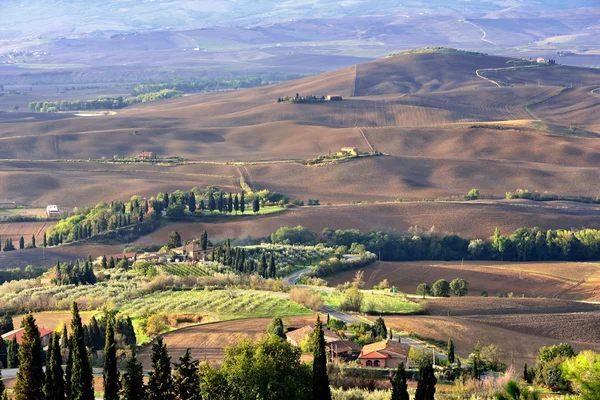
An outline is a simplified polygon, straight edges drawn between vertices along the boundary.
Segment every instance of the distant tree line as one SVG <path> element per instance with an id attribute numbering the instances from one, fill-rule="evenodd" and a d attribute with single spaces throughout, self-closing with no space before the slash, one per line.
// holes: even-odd
<path id="1" fill-rule="evenodd" d="M 142 94 L 132 97 L 102 98 L 98 99 L 69 101 L 64 100 L 60 101 L 44 101 L 30 102 L 29 107 L 32 112 L 40 112 L 51 113 L 61 111 L 90 110 L 115 109 L 119 109 L 127 107 L 134 104 L 149 102 L 157 100 L 173 98 L 182 96 L 182 92 L 169 89 L 165 89 L 159 91 Z"/>
<path id="2" fill-rule="evenodd" d="M 287 103 L 285 102 L 294 103 L 301 103 L 322 102 L 327 101 L 324 95 L 319 96 L 315 95 L 308 95 L 302 96 L 298 93 L 293 97 L 286 96 L 278 98 L 277 103 Z"/>
<path id="3" fill-rule="evenodd" d="M 549 192 L 544 192 L 532 191 L 525 189 L 518 189 L 513 192 L 505 192 L 505 199 L 523 199 L 535 201 L 558 201 L 556 200 L 579 202 L 585 203 L 600 204 L 600 196 L 591 197 L 579 196 L 560 196 L 555 193 Z"/>
<path id="4" fill-rule="evenodd" d="M 14 280 L 32 279 L 36 278 L 40 276 L 48 270 L 43 267 L 28 266 L 23 269 L 19 268 L 0 270 L 0 284 Z"/>
<path id="5" fill-rule="evenodd" d="M 498 227 L 490 238 L 469 240 L 454 234 L 442 234 L 411 228 L 407 234 L 379 231 L 364 233 L 358 230 L 334 230 L 326 227 L 320 235 L 303 227 L 299 226 L 294 228 L 281 227 L 270 238 L 272 243 L 289 244 L 314 244 L 321 240 L 330 247 L 361 245 L 384 261 L 441 260 L 457 260 L 464 259 L 514 261 L 581 261 L 600 260 L 600 230 L 592 229 L 568 230 L 543 230 L 539 228 L 520 228 L 507 236 L 501 234 Z"/>

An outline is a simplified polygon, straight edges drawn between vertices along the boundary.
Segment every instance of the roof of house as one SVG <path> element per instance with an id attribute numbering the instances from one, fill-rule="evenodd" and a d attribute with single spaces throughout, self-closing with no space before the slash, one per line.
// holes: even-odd
<path id="1" fill-rule="evenodd" d="M 287 333 L 286 334 L 287 339 L 296 343 L 300 343 L 303 340 L 312 332 L 313 328 L 312 326 L 308 325 L 304 326 L 304 327 L 291 331 Z"/>
<path id="2" fill-rule="evenodd" d="M 8 332 L 4 334 L 1 336 L 3 340 L 8 341 L 13 340 L 13 336 L 16 336 L 17 343 L 20 344 L 22 343 L 22 337 L 24 333 L 24 328 L 20 328 Z M 40 337 L 44 337 L 53 333 L 53 331 L 40 327 L 38 328 L 40 336 Z"/>
<path id="3" fill-rule="evenodd" d="M 326 342 L 338 341 L 340 339 L 336 332 L 329 330 L 325 329 L 324 331 L 323 329 L 324 338 Z"/>
<path id="4" fill-rule="evenodd" d="M 365 355 L 373 352 L 377 352 L 385 350 L 402 354 L 407 354 L 410 349 L 410 346 L 405 344 L 400 343 L 387 339 L 389 340 L 385 340 L 367 345 L 363 347 L 361 354 Z"/>
<path id="5" fill-rule="evenodd" d="M 381 353 L 377 351 L 375 351 L 367 354 L 361 355 L 360 354 L 359 359 L 385 359 L 389 358 L 389 355 L 384 353 Z"/>
<path id="6" fill-rule="evenodd" d="M 362 348 L 360 345 L 352 341 L 346 340 L 338 340 L 327 343 L 326 347 L 334 349 L 337 353 L 346 352 L 360 352 Z"/>

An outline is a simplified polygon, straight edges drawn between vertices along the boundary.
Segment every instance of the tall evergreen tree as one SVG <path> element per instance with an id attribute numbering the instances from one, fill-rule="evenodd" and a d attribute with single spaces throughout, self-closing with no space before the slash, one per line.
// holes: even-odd
<path id="1" fill-rule="evenodd" d="M 194 192 L 190 192 L 190 193 L 188 201 L 188 207 L 190 212 L 193 213 L 196 211 L 196 201 Z"/>
<path id="2" fill-rule="evenodd" d="M 233 200 L 232 195 L 230 192 L 228 197 L 227 204 L 227 209 L 228 213 L 232 213 L 233 211 Z"/>
<path id="3" fill-rule="evenodd" d="M 11 315 L 5 314 L 4 315 L 0 315 L 0 335 L 11 331 L 14 330 L 14 326 Z"/>
<path id="4" fill-rule="evenodd" d="M 264 251 L 261 255 L 259 273 L 260 276 L 265 277 L 266 277 L 267 271 L 268 266 L 265 252 Z"/>
<path id="5" fill-rule="evenodd" d="M 65 400 L 65 391 L 64 372 L 62 368 L 62 359 L 60 345 L 60 334 L 55 331 L 49 343 L 46 361 L 45 383 L 43 388 L 44 398 L 46 400 Z"/>
<path id="6" fill-rule="evenodd" d="M 108 262 L 108 268 L 110 269 L 114 269 L 116 267 L 116 263 L 114 258 L 115 257 L 111 256 Z"/>
<path id="7" fill-rule="evenodd" d="M 286 336 L 282 319 L 279 317 L 274 317 L 271 322 L 267 328 L 267 333 L 277 336 L 285 340 Z"/>
<path id="8" fill-rule="evenodd" d="M 101 259 L 101 267 L 105 269 L 106 269 L 108 265 L 106 256 L 104 254 Z"/>
<path id="9" fill-rule="evenodd" d="M 72 359 L 72 365 L 70 373 L 70 393 L 69 400 L 86 400 L 94 398 L 93 380 L 92 371 L 84 340 L 84 332 L 81 319 L 78 308 L 77 303 L 73 302 L 71 310 L 72 314 L 71 326 L 72 338 L 70 356 Z"/>
<path id="10" fill-rule="evenodd" d="M 0 369 L 8 367 L 7 366 L 7 347 L 6 342 L 2 339 L 0 337 Z"/>
<path id="11" fill-rule="evenodd" d="M 527 363 L 524 363 L 523 376 L 523 380 L 529 383 L 529 376 L 528 367 Z"/>
<path id="12" fill-rule="evenodd" d="M 208 208 L 212 213 L 217 207 L 216 201 L 212 192 L 210 194 L 209 192 L 208 203 Z"/>
<path id="13" fill-rule="evenodd" d="M 174 387 L 177 400 L 202 400 L 200 388 L 199 361 L 197 360 L 193 360 L 190 353 L 190 349 L 187 349 L 185 354 L 179 358 L 180 362 L 175 364 L 174 375 Z"/>
<path id="14" fill-rule="evenodd" d="M 208 246 L 208 237 L 207 232 L 208 231 L 204 230 L 201 235 L 201 247 L 203 251 L 206 251 Z"/>
<path id="15" fill-rule="evenodd" d="M 21 250 L 25 248 L 25 243 L 24 238 L 22 235 L 19 240 L 19 249 Z"/>
<path id="16" fill-rule="evenodd" d="M 143 368 L 141 363 L 137 358 L 134 350 L 131 357 L 127 362 L 125 372 L 122 377 L 121 386 L 122 387 L 121 396 L 124 400 L 146 400 L 146 389 L 143 378 Z"/>
<path id="17" fill-rule="evenodd" d="M 43 241 L 43 247 L 47 247 L 47 237 L 46 232 L 44 232 Z"/>
<path id="18" fill-rule="evenodd" d="M 406 373 L 404 363 L 398 363 L 397 369 L 393 375 L 390 379 L 391 384 L 392 388 L 392 393 L 391 400 L 410 400 L 407 388 Z"/>
<path id="19" fill-rule="evenodd" d="M 225 212 L 226 210 L 226 205 L 225 200 L 223 194 L 223 192 L 220 192 L 219 194 L 217 207 L 220 212 Z"/>
<path id="20" fill-rule="evenodd" d="M 104 400 L 119 400 L 119 374 L 117 365 L 115 335 L 114 326 L 114 317 L 111 315 L 107 315 L 106 330 L 106 337 L 104 351 L 104 366 L 103 370 L 104 388 Z"/>
<path id="21" fill-rule="evenodd" d="M 235 211 L 237 216 L 237 213 L 239 209 L 239 198 L 237 193 L 234 198 L 233 205 Z"/>
<path id="22" fill-rule="evenodd" d="M 16 383 L 14 389 L 16 400 L 44 400 L 43 394 L 44 376 L 42 358 L 42 346 L 39 331 L 34 319 L 33 315 L 30 313 L 25 316 L 22 323 L 24 330 L 19 351 L 19 368 Z"/>
<path id="23" fill-rule="evenodd" d="M 7 368 L 11 369 L 19 367 L 19 346 L 17 342 L 16 335 L 13 335 L 12 339 L 9 343 L 7 347 Z"/>
<path id="24" fill-rule="evenodd" d="M 35 235 L 32 235 L 31 241 L 32 247 L 32 248 L 36 248 L 36 242 Z"/>
<path id="25" fill-rule="evenodd" d="M 314 335 L 315 341 L 313 355 L 313 399 L 331 400 L 331 395 L 327 371 L 327 362 L 323 327 L 319 316 L 317 314 L 317 319 L 315 324 Z"/>
<path id="26" fill-rule="evenodd" d="M 4 400 L 6 392 L 6 389 L 4 384 L 2 380 L 2 371 L 0 367 L 0 400 Z"/>
<path id="27" fill-rule="evenodd" d="M 255 197 L 253 201 L 253 212 L 256 213 L 260 210 L 260 202 L 258 198 L 259 197 Z"/>
<path id="28" fill-rule="evenodd" d="M 450 337 L 449 341 L 448 339 L 447 352 L 447 358 L 449 363 L 454 363 L 455 361 L 455 350 L 453 342 Z"/>
<path id="29" fill-rule="evenodd" d="M 72 349 L 73 339 L 72 335 L 68 337 L 67 343 L 68 341 L 67 354 L 67 360 L 65 370 L 65 394 L 67 399 L 71 399 L 71 380 L 73 365 L 73 353 Z"/>
<path id="30" fill-rule="evenodd" d="M 160 335 L 152 346 L 152 353 L 151 357 L 153 370 L 149 373 L 148 390 L 148 400 L 174 400 L 173 386 L 173 382 L 171 374 L 171 365 L 166 346 L 161 336 Z"/>
<path id="31" fill-rule="evenodd" d="M 269 267 L 269 271 L 268 276 L 271 278 L 275 278 L 276 276 L 276 267 L 275 263 L 274 254 L 272 253 L 270 254 Z"/>
<path id="32" fill-rule="evenodd" d="M 245 208 L 245 195 L 243 191 L 242 191 L 240 199 L 240 210 L 242 214 L 244 214 Z"/>
<path id="33" fill-rule="evenodd" d="M 420 366 L 419 375 L 415 397 L 415 400 L 434 400 L 436 388 L 435 387 L 437 380 L 434 374 L 434 370 L 431 362 L 427 362 Z"/>
<path id="34" fill-rule="evenodd" d="M 480 379 L 481 375 L 481 347 L 479 342 L 478 342 L 475 347 L 473 352 L 472 363 L 472 377 L 476 379 Z"/>

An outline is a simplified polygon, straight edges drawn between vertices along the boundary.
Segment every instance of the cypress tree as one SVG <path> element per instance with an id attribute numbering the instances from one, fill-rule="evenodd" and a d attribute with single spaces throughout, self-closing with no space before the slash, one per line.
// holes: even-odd
<path id="1" fill-rule="evenodd" d="M 25 245 L 24 238 L 22 235 L 19 240 L 19 248 L 20 250 L 24 249 Z"/>
<path id="2" fill-rule="evenodd" d="M 45 383 L 43 388 L 44 398 L 46 400 L 65 400 L 65 388 L 64 375 L 62 367 L 62 360 L 60 346 L 60 334 L 56 332 L 52 336 L 48 348 L 46 360 L 46 370 Z"/>
<path id="3" fill-rule="evenodd" d="M 523 380 L 529 383 L 529 376 L 527 363 L 524 363 L 523 376 Z"/>
<path id="4" fill-rule="evenodd" d="M 174 400 L 173 383 L 171 372 L 170 358 L 167 351 L 166 345 L 163 344 L 163 340 L 161 336 L 156 339 L 156 343 L 152 345 L 152 353 L 151 357 L 153 370 L 149 373 L 148 390 L 148 400 Z"/>
<path id="5" fill-rule="evenodd" d="M 42 348 L 40 336 L 38 328 L 35 323 L 33 315 L 29 312 L 23 320 L 23 325 L 24 331 L 19 351 L 19 368 L 16 383 L 14 389 L 16 400 L 43 400 L 43 394 L 44 376 L 42 358 Z"/>
<path id="6" fill-rule="evenodd" d="M 245 209 L 245 196 L 243 191 L 242 190 L 240 201 L 240 210 L 242 214 L 244 213 Z"/>
<path id="7" fill-rule="evenodd" d="M 419 371 L 419 375 L 415 397 L 415 400 L 434 400 L 436 388 L 435 387 L 437 380 L 435 377 L 433 367 L 430 361 L 420 367 Z"/>
<path id="8" fill-rule="evenodd" d="M 94 398 L 93 380 L 92 371 L 89 358 L 87 352 L 84 341 L 84 332 L 78 308 L 77 303 L 73 302 L 71 310 L 72 314 L 71 329 L 72 335 L 70 356 L 72 359 L 72 367 L 70 373 L 70 393 L 69 400 L 86 400 Z"/>
<path id="9" fill-rule="evenodd" d="M 260 203 L 258 197 L 256 197 L 253 201 L 253 212 L 256 213 L 260 210 Z"/>
<path id="10" fill-rule="evenodd" d="M 319 316 L 317 314 L 317 319 L 315 324 L 314 335 L 315 341 L 313 355 L 313 381 L 312 390 L 314 399 L 331 400 L 331 395 L 327 373 L 327 362 L 323 329 L 323 327 Z"/>
<path id="11" fill-rule="evenodd" d="M 116 265 L 115 260 L 113 256 L 111 256 L 108 262 L 108 268 L 111 269 L 115 268 Z"/>
<path id="12" fill-rule="evenodd" d="M 101 261 L 101 267 L 105 269 L 106 269 L 108 264 L 107 263 L 107 259 L 105 255 L 103 255 Z"/>
<path id="13" fill-rule="evenodd" d="M 217 204 L 218 211 L 222 212 L 221 213 L 225 211 L 225 202 L 223 194 L 223 192 L 220 192 Z"/>
<path id="14" fill-rule="evenodd" d="M 201 199 L 200 202 L 200 210 L 203 211 L 206 207 L 203 199 Z"/>
<path id="15" fill-rule="evenodd" d="M 261 255 L 260 265 L 259 274 L 260 276 L 265 277 L 267 273 L 267 269 L 268 267 L 266 258 L 266 254 L 263 252 Z"/>
<path id="16" fill-rule="evenodd" d="M 3 400 L 4 400 L 6 392 L 6 389 L 4 384 L 2 380 L 2 372 L 0 367 L 0 399 Z"/>
<path id="17" fill-rule="evenodd" d="M 5 368 L 6 368 L 7 364 L 7 349 L 6 342 L 2 339 L 0 337 L 0 369 Z"/>
<path id="18" fill-rule="evenodd" d="M 73 353 L 72 349 L 73 337 L 69 336 L 67 341 L 68 343 L 68 348 L 67 353 L 68 353 L 66 366 L 65 371 L 65 394 L 67 399 L 71 399 L 71 380 L 73 365 Z"/>
<path id="19" fill-rule="evenodd" d="M 32 248 L 36 248 L 36 242 L 35 235 L 32 235 L 31 244 L 32 242 Z"/>
<path id="20" fill-rule="evenodd" d="M 175 364 L 174 375 L 174 387 L 177 398 L 183 400 L 202 400 L 200 389 L 199 360 L 193 360 L 190 353 L 190 349 L 187 349 L 185 354 L 179 358 L 180 362 Z"/>
<path id="21" fill-rule="evenodd" d="M 43 247 L 47 247 L 47 237 L 46 232 L 44 232 L 43 241 Z"/>
<path id="22" fill-rule="evenodd" d="M 447 350 L 447 354 L 448 362 L 450 363 L 454 363 L 455 361 L 455 351 L 453 342 L 450 338 L 448 341 Z"/>
<path id="23" fill-rule="evenodd" d="M 208 246 L 208 237 L 207 232 L 208 231 L 204 230 L 201 235 L 201 246 L 203 251 L 206 251 Z"/>
<path id="24" fill-rule="evenodd" d="M 268 276 L 272 278 L 275 278 L 276 274 L 276 268 L 275 264 L 274 255 L 275 254 L 271 253 L 269 263 L 269 272 Z"/>
<path id="25" fill-rule="evenodd" d="M 65 351 L 68 350 L 69 346 L 69 339 L 66 324 L 63 323 L 61 335 L 60 333 L 60 344 L 61 350 Z"/>
<path id="26" fill-rule="evenodd" d="M 475 347 L 473 353 L 472 375 L 474 379 L 480 379 L 481 374 L 480 367 L 480 343 L 478 342 Z"/>
<path id="27" fill-rule="evenodd" d="M 208 207 L 211 213 L 212 212 L 216 209 L 216 202 L 212 192 L 210 193 L 209 194 L 208 203 Z"/>
<path id="28" fill-rule="evenodd" d="M 267 328 L 267 333 L 271 334 L 272 335 L 277 336 L 285 340 L 286 336 L 282 319 L 279 317 L 274 317 L 271 322 Z"/>
<path id="29" fill-rule="evenodd" d="M 15 334 L 10 342 L 9 342 L 7 350 L 7 368 L 11 369 L 19 367 L 19 346 L 17 342 L 16 336 Z"/>
<path id="30" fill-rule="evenodd" d="M 407 385 L 405 368 L 404 363 L 399 363 L 396 371 L 390 379 L 392 390 L 391 400 L 410 400 L 409 395 L 407 389 Z"/>
<path id="31" fill-rule="evenodd" d="M 189 212 L 194 213 L 196 209 L 196 201 L 194 192 L 190 192 L 188 203 Z"/>
<path id="32" fill-rule="evenodd" d="M 143 368 L 141 362 L 138 361 L 134 350 L 133 349 L 131 358 L 127 362 L 125 372 L 122 377 L 121 386 L 122 386 L 121 395 L 124 400 L 146 400 L 146 388 L 143 379 Z"/>
<path id="33" fill-rule="evenodd" d="M 229 195 L 227 203 L 227 209 L 228 213 L 232 213 L 233 211 L 233 200 L 232 195 L 230 192 Z"/>
<path id="34" fill-rule="evenodd" d="M 104 386 L 104 400 L 119 400 L 119 373 L 117 367 L 116 348 L 114 326 L 114 318 L 107 314 L 106 333 L 106 337 L 104 351 L 104 366 L 103 370 Z"/>
<path id="35" fill-rule="evenodd" d="M 236 216 L 239 209 L 239 198 L 237 193 L 234 198 L 233 205 L 234 211 L 235 209 L 236 214 Z"/>

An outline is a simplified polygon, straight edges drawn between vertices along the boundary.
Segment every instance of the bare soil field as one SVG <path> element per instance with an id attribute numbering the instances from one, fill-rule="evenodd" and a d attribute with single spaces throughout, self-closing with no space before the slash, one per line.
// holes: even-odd
<path id="1" fill-rule="evenodd" d="M 223 239 L 229 238 L 262 237 L 269 235 L 282 226 L 291 227 L 301 225 L 320 233 L 324 228 L 341 229 L 358 229 L 365 232 L 375 229 L 391 230 L 406 232 L 412 225 L 440 232 L 453 232 L 468 238 L 486 238 L 492 235 L 495 227 L 500 227 L 503 234 L 507 234 L 522 226 L 538 226 L 543 229 L 557 229 L 566 226 L 575 226 L 600 227 L 591 217 L 598 214 L 594 207 L 584 205 L 580 208 L 570 209 L 544 203 L 525 201 L 504 201 L 491 203 L 471 202 L 460 203 L 442 202 L 434 202 L 370 204 L 335 206 L 300 207 L 275 215 L 222 219 L 215 223 L 173 223 L 137 240 L 134 245 L 164 244 L 171 230 L 177 230 L 185 241 L 198 237 L 206 229 L 210 238 Z M 478 219 L 476 224 L 470 223 L 474 219 Z"/>
<path id="2" fill-rule="evenodd" d="M 504 350 L 504 363 L 513 364 L 517 371 L 522 370 L 524 362 L 530 365 L 534 365 L 536 355 L 540 347 L 553 345 L 565 341 L 569 342 L 576 350 L 593 349 L 597 351 L 600 347 L 596 340 L 592 341 L 579 341 L 566 338 L 561 340 L 532 333 L 526 333 L 511 329 L 507 326 L 501 325 L 489 325 L 486 320 L 469 319 L 443 316 L 386 316 L 385 321 L 387 327 L 395 331 L 414 332 L 424 337 L 445 341 L 451 337 L 455 345 L 456 353 L 461 357 L 467 358 L 478 341 L 483 347 L 492 344 L 496 344 Z M 504 315 L 496 317 L 502 319 Z M 522 315 L 514 318 L 523 318 Z"/>
<path id="3" fill-rule="evenodd" d="M 102 255 L 119 254 L 123 253 L 123 246 L 92 244 L 87 244 L 83 245 L 64 245 L 45 249 L 41 248 L 18 250 L 0 253 L 0 269 L 18 268 L 23 268 L 29 265 L 38 266 L 51 266 L 56 265 L 57 258 L 62 262 L 72 262 L 85 259 L 89 255 L 95 258 Z"/>
<path id="4" fill-rule="evenodd" d="M 70 331 L 70 325 L 72 317 L 70 312 L 42 312 L 38 313 L 34 313 L 33 315 L 36 321 L 37 326 L 40 327 L 51 330 L 57 330 L 63 323 L 66 324 L 68 330 Z M 81 311 L 80 314 L 83 324 L 87 324 L 94 313 L 92 312 Z M 24 316 L 25 315 L 18 315 L 13 317 L 13 324 L 16 328 L 21 326 L 21 322 Z"/>
<path id="5" fill-rule="evenodd" d="M 434 315 L 462 317 L 465 316 L 486 316 L 512 314 L 513 315 L 517 314 L 525 318 L 530 314 L 538 314 L 543 313 L 550 314 L 563 313 L 594 312 L 600 310 L 600 306 L 596 304 L 553 299 L 509 298 L 483 297 L 478 297 L 468 296 L 466 297 L 459 297 L 427 299 L 423 301 L 423 305 L 426 311 Z"/>
<path id="6" fill-rule="evenodd" d="M 469 281 L 469 295 L 478 296 L 485 287 L 490 297 L 499 292 L 504 294 L 513 293 L 515 297 L 537 297 L 571 299 L 596 301 L 600 299 L 600 264 L 584 263 L 512 263 L 490 262 L 451 262 L 422 261 L 418 262 L 382 262 L 364 269 L 365 274 L 366 288 L 371 288 L 386 278 L 389 283 L 405 293 L 415 293 L 417 285 L 424 282 L 431 285 L 439 279 L 451 280 L 461 278 Z M 354 270 L 328 277 L 328 282 L 333 286 L 353 280 Z"/>
<path id="7" fill-rule="evenodd" d="M 214 362 L 218 362 L 225 357 L 225 348 L 247 338 L 256 341 L 264 336 L 271 318 L 256 318 L 254 319 L 243 319 L 199 325 L 180 329 L 163 335 L 163 340 L 167 347 L 172 360 L 177 360 L 189 348 L 194 358 Z M 314 324 L 315 316 L 303 316 L 301 317 L 287 317 L 283 319 L 285 328 L 292 326 L 298 328 L 308 324 Z M 145 369 L 149 369 L 151 365 L 150 357 L 151 353 L 151 345 L 147 344 L 140 351 L 138 355 Z"/>
<path id="8" fill-rule="evenodd" d="M 21 222 L 23 223 L 15 222 L 14 223 L 6 222 L 0 223 L 0 236 L 4 240 L 11 238 L 13 239 L 13 243 L 18 249 L 18 241 L 22 235 L 23 236 L 26 244 L 31 242 L 32 235 L 35 236 L 37 244 L 41 244 L 43 239 L 44 232 L 50 227 L 56 224 L 56 221 L 49 221 L 45 222 Z"/>

